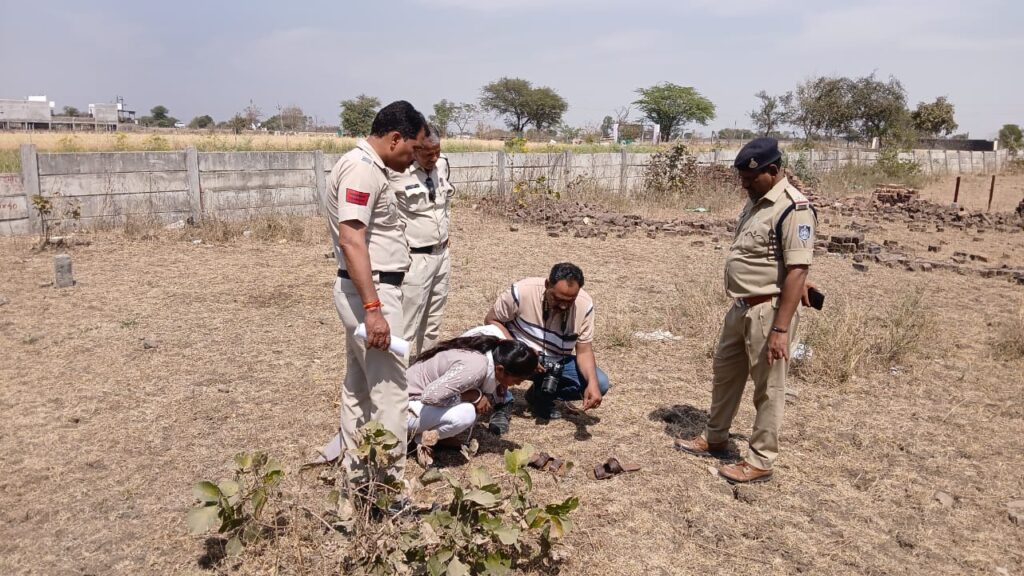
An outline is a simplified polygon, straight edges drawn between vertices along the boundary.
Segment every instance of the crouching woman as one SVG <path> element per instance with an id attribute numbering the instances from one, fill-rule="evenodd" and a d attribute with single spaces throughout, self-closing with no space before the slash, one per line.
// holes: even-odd
<path id="1" fill-rule="evenodd" d="M 538 369 L 538 358 L 535 352 L 521 342 L 484 335 L 454 338 L 443 342 L 419 355 L 407 369 L 407 384 L 410 397 L 408 426 L 410 438 L 419 443 L 424 432 L 435 431 L 440 439 L 439 445 L 457 446 L 459 435 L 473 425 L 478 415 L 490 412 L 491 406 L 489 398 L 533 376 Z"/>

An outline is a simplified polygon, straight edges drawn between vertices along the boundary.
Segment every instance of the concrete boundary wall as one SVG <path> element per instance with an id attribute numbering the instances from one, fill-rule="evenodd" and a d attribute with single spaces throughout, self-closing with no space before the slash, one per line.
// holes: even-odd
<path id="1" fill-rule="evenodd" d="M 45 225 L 66 228 L 117 225 L 131 218 L 153 218 L 167 222 L 208 217 L 241 218 L 266 213 L 322 214 L 329 172 L 342 155 L 312 152 L 198 152 L 194 149 L 163 152 L 38 153 L 32 144 L 21 146 L 22 174 L 0 174 L 0 236 L 40 233 Z M 447 153 L 452 170 L 451 179 L 459 194 L 501 194 L 520 189 L 549 189 L 560 192 L 575 188 L 628 194 L 643 188 L 645 169 L 653 154 L 621 152 L 589 153 L 515 153 L 495 152 Z M 1007 151 L 974 151 L 916 150 L 900 154 L 900 160 L 917 162 L 927 174 L 999 173 L 1008 162 Z M 838 149 L 819 151 L 792 151 L 787 155 L 790 163 L 799 161 L 816 171 L 827 171 L 850 165 L 866 165 L 878 162 L 878 150 Z M 718 150 L 698 153 L 697 159 L 700 164 L 731 165 L 738 150 Z M 37 195 L 50 212 L 41 214 L 32 201 Z"/>

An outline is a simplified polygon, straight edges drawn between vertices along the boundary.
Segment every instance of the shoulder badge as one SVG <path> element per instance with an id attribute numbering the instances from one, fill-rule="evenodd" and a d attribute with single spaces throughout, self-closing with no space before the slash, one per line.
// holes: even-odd
<path id="1" fill-rule="evenodd" d="M 810 205 L 809 201 L 805 200 L 794 201 L 794 210 L 800 211 L 809 209 Z"/>
<path id="2" fill-rule="evenodd" d="M 373 162 L 370 158 L 366 156 L 362 156 L 360 160 L 368 164 L 373 164 Z"/>

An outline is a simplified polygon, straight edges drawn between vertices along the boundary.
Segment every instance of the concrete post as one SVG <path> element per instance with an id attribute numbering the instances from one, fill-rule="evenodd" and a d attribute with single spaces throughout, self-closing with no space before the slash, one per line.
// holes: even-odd
<path id="1" fill-rule="evenodd" d="M 23 187 L 26 201 L 30 230 L 37 234 L 42 234 L 43 228 L 42 218 L 35 206 L 33 199 L 41 194 L 38 167 L 38 158 L 35 144 L 21 144 L 20 149 L 21 171 Z"/>
<path id="2" fill-rule="evenodd" d="M 317 197 L 317 203 L 318 211 L 321 216 L 326 216 L 327 212 L 326 196 L 327 192 L 326 184 L 325 161 L 323 150 L 316 150 L 314 154 L 314 178 Z"/>
<path id="3" fill-rule="evenodd" d="M 627 184 L 628 162 L 628 156 L 625 150 L 620 150 L 620 173 L 619 192 L 622 196 L 628 194 Z"/>
<path id="4" fill-rule="evenodd" d="M 55 287 L 60 288 L 72 287 L 75 283 L 73 277 L 71 256 L 67 254 L 61 254 L 54 257 Z"/>
<path id="5" fill-rule="evenodd" d="M 505 175 L 506 159 L 506 155 L 504 151 L 498 151 L 496 155 L 497 169 L 497 188 L 499 196 L 504 197 L 506 194 L 506 179 Z"/>
<path id="6" fill-rule="evenodd" d="M 571 176 L 571 171 L 572 155 L 571 151 L 567 150 L 563 152 L 562 188 L 561 186 L 563 192 L 568 192 L 568 187 Z"/>
<path id="7" fill-rule="evenodd" d="M 186 153 L 185 158 L 187 177 L 187 182 L 189 197 L 190 212 L 193 222 L 197 223 L 201 221 L 203 216 L 203 199 L 199 169 L 198 158 L 198 154 L 196 148 L 191 146 L 186 148 Z"/>

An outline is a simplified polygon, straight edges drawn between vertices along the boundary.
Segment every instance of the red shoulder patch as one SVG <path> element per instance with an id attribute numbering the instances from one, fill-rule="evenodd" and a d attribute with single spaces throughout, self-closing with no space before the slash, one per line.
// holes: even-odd
<path id="1" fill-rule="evenodd" d="M 346 190 L 345 199 L 347 203 L 363 206 L 367 206 L 370 197 L 369 193 L 362 192 L 349 188 Z"/>

